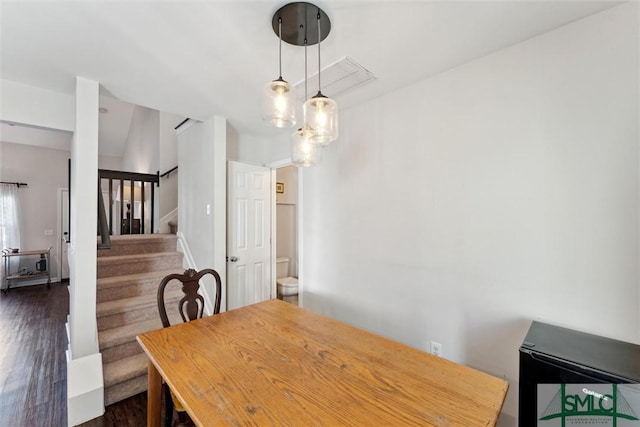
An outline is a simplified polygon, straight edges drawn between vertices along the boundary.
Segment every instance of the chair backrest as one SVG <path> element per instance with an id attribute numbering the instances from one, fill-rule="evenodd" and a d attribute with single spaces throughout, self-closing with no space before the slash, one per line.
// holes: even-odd
<path id="1" fill-rule="evenodd" d="M 202 318 L 204 310 L 204 298 L 198 293 L 199 285 L 199 280 L 204 276 L 208 274 L 212 275 L 215 280 L 215 298 L 213 314 L 218 314 L 220 310 L 221 296 L 221 280 L 219 275 L 214 269 L 205 269 L 198 271 L 192 269 L 188 269 L 182 274 L 172 274 L 163 278 L 158 288 L 157 299 L 159 312 L 163 327 L 167 327 L 171 326 L 167 313 L 165 302 L 165 289 L 168 283 L 172 280 L 177 280 L 182 282 L 182 291 L 185 295 L 178 303 L 178 310 L 184 322 Z"/>

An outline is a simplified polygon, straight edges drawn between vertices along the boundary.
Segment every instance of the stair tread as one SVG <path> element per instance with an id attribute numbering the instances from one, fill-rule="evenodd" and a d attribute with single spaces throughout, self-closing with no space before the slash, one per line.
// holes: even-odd
<path id="1" fill-rule="evenodd" d="M 154 306 L 157 306 L 157 293 L 143 295 L 134 297 L 124 298 L 101 302 L 97 303 L 97 317 L 105 316 L 142 309 Z M 179 300 L 185 294 L 179 289 L 167 289 L 165 293 L 165 300 L 171 302 Z"/>
<path id="2" fill-rule="evenodd" d="M 144 243 L 156 241 L 164 241 L 177 240 L 177 236 L 173 234 L 169 233 L 156 233 L 152 234 L 141 234 L 137 235 L 133 234 L 129 235 L 114 235 L 110 236 L 112 244 L 127 244 Z"/>
<path id="3" fill-rule="evenodd" d="M 141 353 L 104 364 L 103 368 L 104 382 L 104 386 L 108 387 L 136 377 L 147 374 L 148 359 L 145 353 Z"/>
<path id="4" fill-rule="evenodd" d="M 142 280 L 157 279 L 158 284 L 167 275 L 176 273 L 180 274 L 184 273 L 184 269 L 175 269 L 160 270 L 149 272 L 137 273 L 99 278 L 97 280 L 97 288 L 104 288 L 120 286 L 124 283 Z"/>
<path id="5" fill-rule="evenodd" d="M 97 264 L 110 264 L 123 263 L 138 262 L 149 259 L 153 260 L 159 257 L 164 257 L 183 256 L 182 252 L 174 251 L 167 251 L 163 252 L 156 252 L 136 254 L 132 254 L 109 256 L 102 256 L 97 258 Z"/>

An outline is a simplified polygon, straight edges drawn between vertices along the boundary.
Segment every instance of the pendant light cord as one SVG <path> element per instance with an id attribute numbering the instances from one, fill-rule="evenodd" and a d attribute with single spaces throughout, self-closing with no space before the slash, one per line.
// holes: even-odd
<path id="1" fill-rule="evenodd" d="M 321 26 L 320 28 L 321 20 L 321 16 L 319 11 L 318 10 L 317 16 L 318 38 L 318 70 L 319 68 L 318 77 L 318 93 L 322 92 L 321 91 L 321 71 L 320 73 L 321 67 L 320 47 L 321 37 Z"/>
<path id="2" fill-rule="evenodd" d="M 282 33 L 281 29 L 282 23 L 282 18 L 280 17 L 278 18 L 279 38 L 279 77 L 281 81 L 282 79 L 282 62 L 281 57 L 282 57 L 281 53 L 282 47 Z"/>
<path id="3" fill-rule="evenodd" d="M 308 77 L 307 79 L 308 74 L 307 69 L 307 39 L 305 36 L 304 43 L 305 63 L 305 81 L 304 79 L 305 85 L 305 98 L 304 96 L 305 102 L 308 98 L 307 89 L 307 83 Z"/>

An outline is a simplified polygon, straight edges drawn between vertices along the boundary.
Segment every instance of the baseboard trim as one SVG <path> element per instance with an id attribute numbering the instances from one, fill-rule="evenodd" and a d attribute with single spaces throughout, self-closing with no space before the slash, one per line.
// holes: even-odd
<path id="1" fill-rule="evenodd" d="M 159 221 L 159 227 L 160 233 L 168 233 L 170 232 L 170 228 L 168 224 L 170 221 L 175 220 L 178 218 L 178 209 L 177 207 L 162 217 Z"/>
<path id="2" fill-rule="evenodd" d="M 67 400 L 68 426 L 75 426 L 100 416 L 105 413 L 104 400 L 103 374 L 102 367 L 102 355 L 98 353 L 72 360 L 68 350 L 67 353 Z"/>

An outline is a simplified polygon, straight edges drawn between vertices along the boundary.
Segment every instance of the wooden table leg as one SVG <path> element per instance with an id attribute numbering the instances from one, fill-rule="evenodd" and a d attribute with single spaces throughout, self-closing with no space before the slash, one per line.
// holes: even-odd
<path id="1" fill-rule="evenodd" d="M 161 402 L 162 378 L 154 364 L 149 359 L 148 364 L 148 391 L 147 400 L 148 398 L 147 407 L 147 427 L 159 427 L 161 424 Z"/>

